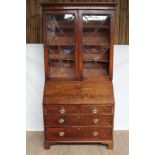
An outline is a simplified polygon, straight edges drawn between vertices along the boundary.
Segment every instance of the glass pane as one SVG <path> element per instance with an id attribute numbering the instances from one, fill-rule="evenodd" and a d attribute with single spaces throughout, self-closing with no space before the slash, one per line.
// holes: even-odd
<path id="1" fill-rule="evenodd" d="M 100 15 L 94 14 L 96 15 L 90 14 L 84 14 L 83 17 L 83 41 L 82 45 L 83 59 L 83 76 L 84 78 L 91 77 L 103 77 L 108 75 L 109 53 L 110 32 L 110 16 L 108 15 Z"/>
<path id="2" fill-rule="evenodd" d="M 74 78 L 75 76 L 75 58 L 74 39 L 74 32 L 75 18 L 74 14 L 49 14 L 46 19 L 47 31 L 47 46 L 48 50 L 49 70 L 49 77 L 54 78 Z"/>

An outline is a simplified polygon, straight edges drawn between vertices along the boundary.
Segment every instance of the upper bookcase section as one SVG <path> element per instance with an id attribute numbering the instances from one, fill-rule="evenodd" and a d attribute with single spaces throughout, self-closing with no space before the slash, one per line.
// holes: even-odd
<path id="1" fill-rule="evenodd" d="M 113 49 L 114 27 L 114 7 L 116 3 L 115 2 L 111 3 L 49 3 L 43 4 L 43 27 L 44 47 L 45 71 L 46 79 L 59 80 L 111 80 L 113 71 Z"/>

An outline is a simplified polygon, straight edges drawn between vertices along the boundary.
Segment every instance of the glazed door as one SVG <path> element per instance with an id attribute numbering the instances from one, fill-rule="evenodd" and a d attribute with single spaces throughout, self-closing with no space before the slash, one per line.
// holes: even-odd
<path id="1" fill-rule="evenodd" d="M 81 79 L 86 80 L 93 80 L 97 79 L 98 80 L 109 79 L 112 72 L 113 71 L 109 68 L 113 67 L 110 65 L 112 60 L 112 55 L 109 54 L 113 51 L 110 49 L 111 25 L 111 13 L 106 11 L 100 10 L 102 11 L 88 10 L 82 10 L 79 12 L 80 20 L 80 40 L 79 44 L 80 54 L 80 69 Z"/>
<path id="2" fill-rule="evenodd" d="M 78 12 L 69 10 L 67 11 L 48 11 L 44 13 L 44 28 L 45 34 L 44 38 L 45 52 L 45 59 L 46 65 L 45 63 L 46 69 L 45 67 L 46 73 L 46 77 L 47 77 L 54 80 L 66 80 L 77 79 L 78 77 L 78 55 L 77 50 L 78 46 L 77 41 L 77 27 L 76 29 L 77 23 L 77 13 Z"/>

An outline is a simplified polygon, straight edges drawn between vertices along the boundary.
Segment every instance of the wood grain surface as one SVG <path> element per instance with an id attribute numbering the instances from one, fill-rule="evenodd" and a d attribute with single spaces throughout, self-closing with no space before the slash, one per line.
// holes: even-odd
<path id="1" fill-rule="evenodd" d="M 112 82 L 110 81 L 105 81 L 101 83 L 93 82 L 78 82 L 73 81 L 63 82 L 53 82 L 47 81 L 45 85 L 44 100 L 44 104 L 112 104 L 114 103 L 114 99 Z"/>

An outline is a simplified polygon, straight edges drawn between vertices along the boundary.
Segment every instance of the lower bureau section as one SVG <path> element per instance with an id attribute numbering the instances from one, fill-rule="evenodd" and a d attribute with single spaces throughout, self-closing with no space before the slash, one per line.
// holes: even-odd
<path id="1" fill-rule="evenodd" d="M 50 145 L 55 144 L 64 143 L 100 143 L 108 145 L 108 149 L 112 149 L 113 145 L 113 123 L 114 117 L 114 99 L 112 83 L 111 81 L 95 82 L 73 81 L 58 82 L 46 81 L 44 91 L 43 107 L 45 136 L 44 145 L 45 149 L 49 149 Z"/>
<path id="2" fill-rule="evenodd" d="M 112 141 L 112 128 L 104 127 L 65 127 L 61 128 L 45 128 L 45 140 L 48 141 L 60 141 L 58 142 L 65 141 Z"/>

